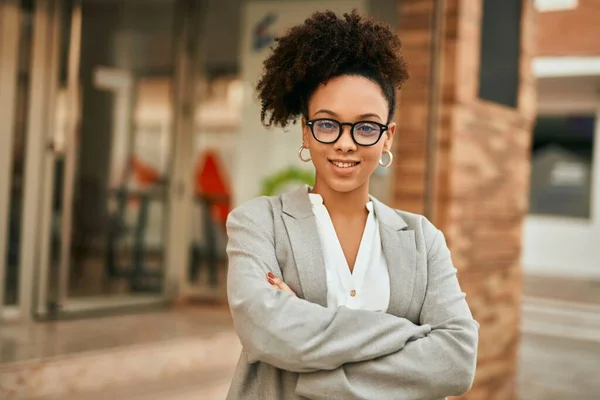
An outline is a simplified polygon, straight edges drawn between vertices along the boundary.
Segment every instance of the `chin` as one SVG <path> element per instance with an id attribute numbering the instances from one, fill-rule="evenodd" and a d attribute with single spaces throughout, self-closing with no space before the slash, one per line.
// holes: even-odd
<path id="1" fill-rule="evenodd" d="M 359 182 L 356 180 L 346 180 L 348 181 L 334 179 L 328 181 L 326 185 L 336 192 L 345 193 L 351 192 L 358 189 L 364 185 L 364 182 Z"/>

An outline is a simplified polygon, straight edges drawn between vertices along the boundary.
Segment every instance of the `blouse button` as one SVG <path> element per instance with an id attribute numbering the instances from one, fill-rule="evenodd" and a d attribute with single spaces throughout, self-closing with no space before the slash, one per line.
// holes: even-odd
<path id="1" fill-rule="evenodd" d="M 351 290 L 350 292 L 350 296 L 353 297 L 357 296 L 356 295 L 356 290 Z"/>

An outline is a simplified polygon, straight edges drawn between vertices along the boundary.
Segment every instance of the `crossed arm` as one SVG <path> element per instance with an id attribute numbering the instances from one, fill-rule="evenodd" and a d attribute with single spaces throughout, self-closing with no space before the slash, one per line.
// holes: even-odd
<path id="1" fill-rule="evenodd" d="M 266 274 L 270 272 L 277 276 L 282 276 L 275 254 L 272 227 L 257 220 L 256 215 L 268 215 L 269 210 L 262 212 L 246 212 L 242 210 L 233 210 L 228 219 L 227 225 L 228 239 L 227 251 L 229 259 L 228 282 L 228 299 L 236 331 L 251 362 L 262 361 L 281 369 L 296 372 L 306 372 L 324 370 L 333 370 L 348 362 L 368 361 L 398 351 L 409 341 L 424 337 L 431 329 L 428 325 L 418 326 L 407 320 L 389 314 L 345 308 L 329 309 L 296 297 L 293 293 L 275 290 L 268 284 Z"/>
<path id="2" fill-rule="evenodd" d="M 436 230 L 428 252 L 428 285 L 425 299 L 421 312 L 420 323 L 431 327 L 431 331 L 425 338 L 407 343 L 401 350 L 370 361 L 346 364 L 332 371 L 320 371 L 300 375 L 297 384 L 296 393 L 314 400 L 338 398 L 400 399 L 436 399 L 463 394 L 470 389 L 475 373 L 479 325 L 472 317 L 456 278 L 456 271 L 452 265 L 450 254 L 442 234 Z"/>
<path id="3" fill-rule="evenodd" d="M 313 399 L 338 398 L 393 398 L 428 399 L 463 393 L 470 387 L 474 373 L 478 325 L 472 318 L 456 279 L 448 251 L 441 233 L 433 234 L 434 240 L 429 245 L 429 280 L 426 298 L 421 315 L 420 326 L 389 314 L 341 307 L 334 310 L 304 300 L 287 291 L 274 290 L 265 279 L 268 272 L 281 276 L 274 250 L 274 237 L 271 224 L 262 225 L 254 215 L 268 215 L 269 210 L 246 210 L 242 208 L 231 213 L 227 224 L 229 240 L 227 250 L 229 258 L 228 290 L 230 306 L 236 329 L 250 362 L 264 362 L 281 369 L 300 373 L 296 393 Z"/>

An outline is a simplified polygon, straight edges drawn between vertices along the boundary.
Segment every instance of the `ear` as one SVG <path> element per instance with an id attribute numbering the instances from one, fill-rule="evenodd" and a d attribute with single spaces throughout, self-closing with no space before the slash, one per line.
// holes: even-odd
<path id="1" fill-rule="evenodd" d="M 302 129 L 302 144 L 305 148 L 309 148 L 310 144 L 310 140 L 311 134 L 310 129 L 306 123 L 306 121 L 307 121 L 305 117 L 302 117 L 301 121 Z"/>
<path id="2" fill-rule="evenodd" d="M 388 127 L 386 131 L 386 133 L 383 150 L 385 151 L 393 149 L 392 148 L 393 142 L 397 126 L 395 122 L 392 122 Z"/>

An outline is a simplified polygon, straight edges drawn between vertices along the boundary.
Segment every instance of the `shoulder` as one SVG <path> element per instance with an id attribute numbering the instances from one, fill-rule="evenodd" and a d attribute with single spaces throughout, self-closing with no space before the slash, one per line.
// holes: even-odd
<path id="1" fill-rule="evenodd" d="M 281 212 L 281 196 L 261 196 L 250 200 L 238 206 L 231 211 L 228 216 L 228 224 L 233 221 L 240 223 L 255 223 L 261 225 L 273 220 L 274 215 Z"/>
<path id="2" fill-rule="evenodd" d="M 422 232 L 429 235 L 437 233 L 438 229 L 428 218 L 423 215 L 397 209 L 393 210 L 407 223 L 408 229 Z"/>
<path id="3" fill-rule="evenodd" d="M 392 226 L 393 228 L 414 231 L 417 235 L 421 234 L 426 237 L 435 236 L 439 230 L 423 215 L 393 208 L 371 196 L 372 201 L 374 202 L 376 213 L 382 223 Z"/>
<path id="4" fill-rule="evenodd" d="M 235 208 L 230 214 L 230 218 L 250 218 L 259 221 L 269 219 L 272 221 L 284 213 L 296 218 L 300 218 L 304 217 L 308 214 L 312 214 L 312 208 L 308 194 L 308 186 L 304 185 L 298 188 L 276 196 L 261 196 L 250 200 Z"/>
<path id="5" fill-rule="evenodd" d="M 451 260 L 450 255 L 450 250 L 448 247 L 445 236 L 442 231 L 435 226 L 429 219 L 422 215 L 396 210 L 402 218 L 408 221 L 409 229 L 415 230 L 415 234 L 421 240 L 419 240 L 423 245 L 424 250 L 427 257 L 428 263 L 434 262 L 437 260 Z"/>
<path id="6" fill-rule="evenodd" d="M 424 243 L 426 249 L 428 250 L 438 241 L 440 237 L 443 239 L 443 234 L 428 218 L 420 214 L 410 212 L 398 209 L 390 209 L 403 221 L 406 226 L 405 229 L 410 231 L 414 231 L 418 241 Z"/>
<path id="7" fill-rule="evenodd" d="M 273 211 L 273 204 L 277 199 L 277 197 L 271 196 L 262 196 L 249 200 L 233 209 L 229 214 L 228 219 L 260 219 L 272 217 Z"/>

